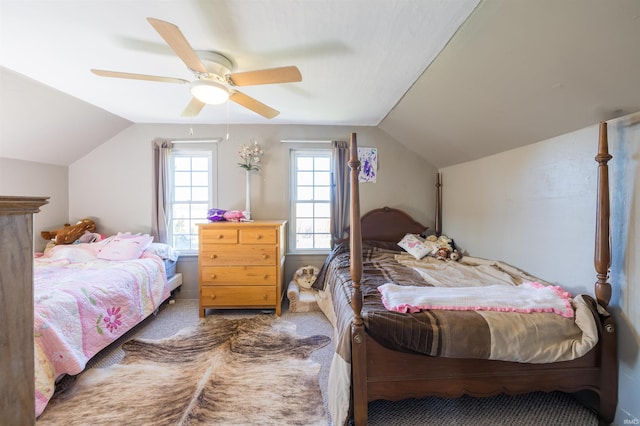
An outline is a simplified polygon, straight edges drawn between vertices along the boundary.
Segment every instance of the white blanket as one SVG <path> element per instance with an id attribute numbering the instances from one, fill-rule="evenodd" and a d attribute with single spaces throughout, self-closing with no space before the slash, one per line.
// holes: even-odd
<path id="1" fill-rule="evenodd" d="M 388 310 L 405 313 L 429 309 L 456 310 L 482 310 L 525 313 L 540 312 L 552 312 L 567 318 L 572 318 L 574 314 L 570 294 L 558 286 L 546 286 L 536 282 L 529 282 L 515 286 L 500 284 L 481 287 L 459 287 L 451 288 L 416 286 L 401 286 L 391 283 L 387 283 L 378 287 L 383 303 Z"/>

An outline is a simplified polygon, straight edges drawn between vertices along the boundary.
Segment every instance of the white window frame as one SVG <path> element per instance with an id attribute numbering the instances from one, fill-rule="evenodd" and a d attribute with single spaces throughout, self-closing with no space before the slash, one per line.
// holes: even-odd
<path id="1" fill-rule="evenodd" d="M 299 248 L 296 244 L 297 230 L 296 215 L 297 191 L 298 184 L 297 181 L 297 162 L 296 160 L 298 156 L 325 156 L 329 159 L 331 179 L 333 175 L 332 164 L 332 152 L 330 148 L 322 149 L 290 149 L 290 206 L 289 241 L 289 252 L 297 254 L 326 254 L 330 252 L 330 247 L 326 248 Z M 330 200 L 326 202 L 330 205 Z M 332 180 L 329 185 L 332 186 Z"/>
<path id="2" fill-rule="evenodd" d="M 169 219 L 168 234 L 168 240 L 173 246 L 174 236 L 174 229 L 173 206 L 175 202 L 174 163 L 174 158 L 179 157 L 206 156 L 208 160 L 208 170 L 209 174 L 208 191 L 208 199 L 205 204 L 207 210 L 217 204 L 218 191 L 217 162 L 217 141 L 179 142 L 175 141 L 169 158 L 168 197 L 168 203 L 167 210 Z M 201 218 L 197 217 L 189 217 L 190 226 L 188 235 L 191 241 L 191 249 L 187 250 L 183 248 L 176 247 L 180 252 L 182 256 L 197 255 L 198 251 L 198 234 L 197 223 L 208 223 L 206 216 Z M 204 204 L 204 202 L 195 202 L 192 204 Z"/>

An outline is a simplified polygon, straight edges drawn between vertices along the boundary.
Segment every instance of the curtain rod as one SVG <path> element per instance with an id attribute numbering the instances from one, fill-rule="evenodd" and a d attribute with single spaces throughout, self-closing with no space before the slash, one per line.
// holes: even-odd
<path id="1" fill-rule="evenodd" d="M 222 141 L 222 140 L 221 136 L 220 138 L 206 139 L 181 139 L 171 140 L 172 143 L 177 144 L 189 143 L 193 144 L 202 143 L 218 143 Z"/>
<path id="2" fill-rule="evenodd" d="M 283 139 L 282 138 L 281 143 L 320 143 L 324 144 L 327 143 L 331 143 L 331 140 L 291 140 Z"/>

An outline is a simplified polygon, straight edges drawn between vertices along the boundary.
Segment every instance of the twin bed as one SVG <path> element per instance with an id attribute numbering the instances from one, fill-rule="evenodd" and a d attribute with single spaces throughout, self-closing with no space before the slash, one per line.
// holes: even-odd
<path id="1" fill-rule="evenodd" d="M 151 237 L 120 234 L 98 243 L 59 245 L 34 258 L 34 347 L 36 416 L 40 416 L 54 393 L 56 381 L 64 375 L 75 375 L 81 372 L 92 357 L 153 313 L 181 282 L 181 275 L 176 276 L 174 266 L 178 254 L 165 244 L 151 243 Z"/>
<path id="2" fill-rule="evenodd" d="M 408 234 L 418 236 L 427 229 L 400 210 L 382 207 L 360 217 L 356 134 L 351 135 L 351 174 L 350 241 L 337 245 L 328 258 L 315 285 L 319 291 L 318 303 L 335 327 L 335 349 L 329 379 L 329 406 L 334 424 L 342 425 L 352 416 L 356 425 L 366 425 L 368 402 L 380 399 L 395 400 L 433 396 L 455 398 L 463 395 L 490 396 L 501 393 L 518 394 L 536 391 L 560 391 L 572 393 L 598 413 L 601 423 L 611 423 L 616 413 L 618 377 L 615 324 L 606 310 L 612 290 L 607 281 L 610 261 L 608 176 L 607 163 L 611 157 L 608 152 L 605 122 L 600 127 L 599 150 L 597 156 L 599 181 L 595 254 L 596 277 L 595 298 L 587 295 L 571 297 L 560 289 L 504 263 L 468 257 L 456 261 L 411 255 L 396 245 Z M 438 183 L 436 234 L 440 234 L 440 187 Z M 507 294 L 514 302 L 505 306 L 491 299 L 492 294 L 498 299 Z M 511 291 L 524 291 L 524 297 L 511 296 Z M 474 294 L 458 293 L 467 289 Z"/>

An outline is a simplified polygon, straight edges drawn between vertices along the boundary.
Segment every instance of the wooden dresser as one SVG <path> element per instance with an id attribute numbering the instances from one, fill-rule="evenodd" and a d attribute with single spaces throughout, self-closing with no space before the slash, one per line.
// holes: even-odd
<path id="1" fill-rule="evenodd" d="M 200 317 L 204 317 L 207 308 L 275 308 L 277 316 L 281 315 L 281 308 L 283 289 L 283 277 L 286 241 L 285 236 L 286 220 L 256 220 L 252 222 L 214 222 L 199 225 L 199 307 Z"/>
<path id="2" fill-rule="evenodd" d="M 39 208 L 48 202 L 48 197 L 30 197 L 0 196 L 0 322 L 2 326 L 2 333 L 0 349 L 0 423 L 10 425 L 34 425 L 35 421 L 34 338 L 33 279 L 33 214 L 39 212 Z"/>

